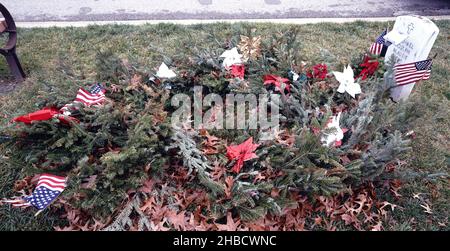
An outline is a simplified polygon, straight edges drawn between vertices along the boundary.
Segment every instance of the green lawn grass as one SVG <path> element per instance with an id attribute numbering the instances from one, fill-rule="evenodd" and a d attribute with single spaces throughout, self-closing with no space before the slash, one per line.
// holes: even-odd
<path id="1" fill-rule="evenodd" d="M 145 72 L 153 72 L 165 57 L 175 60 L 192 56 L 196 52 L 190 49 L 195 46 L 205 48 L 217 48 L 230 39 L 234 39 L 254 28 L 256 35 L 269 36 L 274 33 L 288 30 L 292 25 L 235 23 L 237 24 L 215 24 L 184 26 L 167 24 L 136 26 L 114 25 L 77 28 L 19 29 L 18 54 L 28 76 L 27 81 L 13 92 L 0 96 L 0 126 L 6 124 L 13 117 L 41 108 L 43 101 L 40 94 L 45 91 L 66 100 L 72 100 L 79 86 L 96 81 L 98 74 L 107 74 L 96 62 L 109 51 L 113 51 L 116 55 Z M 432 79 L 416 86 L 414 92 L 404 106 L 408 107 L 410 112 L 416 115 L 416 119 L 408 121 L 403 126 L 415 131 L 416 137 L 413 141 L 413 149 L 405 165 L 398 170 L 405 182 L 400 192 L 402 196 L 396 203 L 402 207 L 394 212 L 393 217 L 387 219 L 387 230 L 449 230 L 448 224 L 450 193 L 449 189 L 450 139 L 450 79 L 449 75 L 450 35 L 450 21 L 435 21 L 440 29 L 440 33 L 431 53 L 431 57 L 438 54 L 434 61 Z M 317 63 L 334 61 L 337 65 L 347 63 L 365 51 L 382 30 L 393 26 L 393 22 L 379 23 L 356 22 L 344 24 L 316 24 L 299 26 L 302 36 L 298 37 L 301 42 L 302 60 Z M 58 219 L 50 214 L 42 214 L 36 218 L 29 212 L 24 212 L 4 206 L 0 206 L 0 230 L 51 230 Z M 7 149 L 0 149 L 0 197 L 11 196 L 14 181 L 21 177 L 22 165 L 5 161 Z M 5 76 L 9 74 L 6 63 L 2 58 L 0 62 L 0 75 Z M 425 203 L 431 206 L 432 214 L 426 213 L 420 205 Z M 420 192 L 419 199 L 412 196 Z"/>

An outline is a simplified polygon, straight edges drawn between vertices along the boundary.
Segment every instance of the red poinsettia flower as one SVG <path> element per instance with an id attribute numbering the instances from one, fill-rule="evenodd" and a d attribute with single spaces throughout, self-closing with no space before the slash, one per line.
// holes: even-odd
<path id="1" fill-rule="evenodd" d="M 235 64 L 231 66 L 231 74 L 233 78 L 237 78 L 244 79 L 245 73 L 245 66 L 241 64 Z"/>
<path id="2" fill-rule="evenodd" d="M 320 79 L 322 80 L 326 78 L 328 74 L 327 64 L 317 64 L 312 67 L 312 72 L 311 70 L 307 72 L 307 77 L 312 78 Z"/>
<path id="3" fill-rule="evenodd" d="M 362 77 L 360 78 L 363 80 L 367 79 L 368 76 L 371 76 L 377 71 L 379 64 L 378 60 L 370 58 L 370 57 L 366 55 L 364 59 L 364 62 L 359 66 L 363 68 L 359 75 L 356 78 Z"/>
<path id="4" fill-rule="evenodd" d="M 253 138 L 251 137 L 239 145 L 232 145 L 227 147 L 227 156 L 230 161 L 232 160 L 236 160 L 236 162 L 232 169 L 235 173 L 239 173 L 242 167 L 243 167 L 244 161 L 247 161 L 258 157 L 254 152 L 260 144 L 253 144 Z"/>
<path id="5" fill-rule="evenodd" d="M 285 89 L 286 90 L 289 92 L 290 92 L 290 88 L 289 79 L 280 77 L 281 76 L 273 75 L 266 75 L 262 78 L 264 78 L 264 85 L 274 85 L 276 90 L 281 92 L 281 91 Z"/>

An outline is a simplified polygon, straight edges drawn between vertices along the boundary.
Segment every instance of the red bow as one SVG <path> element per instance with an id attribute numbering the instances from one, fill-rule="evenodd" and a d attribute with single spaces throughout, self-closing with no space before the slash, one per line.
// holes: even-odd
<path id="1" fill-rule="evenodd" d="M 328 74 L 327 67 L 327 65 L 325 64 L 317 64 L 312 67 L 312 72 L 310 71 L 307 72 L 307 77 L 311 78 L 315 78 L 320 79 L 322 80 L 326 78 Z"/>
<path id="2" fill-rule="evenodd" d="M 368 76 L 371 76 L 377 71 L 379 64 L 378 60 L 374 59 L 372 59 L 368 56 L 366 55 L 362 64 L 360 64 L 360 67 L 363 67 L 362 71 L 360 73 L 356 78 L 362 77 L 361 78 L 361 80 L 365 80 Z"/>
<path id="3" fill-rule="evenodd" d="M 26 124 L 30 124 L 35 121 L 44 121 L 49 120 L 55 117 L 59 119 L 59 121 L 65 124 L 70 124 L 70 121 L 79 122 L 77 119 L 69 116 L 65 116 L 61 114 L 59 110 L 53 107 L 49 108 L 47 107 L 38 111 L 24 115 L 17 117 L 12 120 L 15 122 L 22 122 Z"/>
<path id="4" fill-rule="evenodd" d="M 264 78 L 264 85 L 268 85 L 273 84 L 275 87 L 275 89 L 281 92 L 284 88 L 285 89 L 289 92 L 290 92 L 290 88 L 289 79 L 280 77 L 281 76 L 273 75 L 266 75 L 262 78 Z"/>

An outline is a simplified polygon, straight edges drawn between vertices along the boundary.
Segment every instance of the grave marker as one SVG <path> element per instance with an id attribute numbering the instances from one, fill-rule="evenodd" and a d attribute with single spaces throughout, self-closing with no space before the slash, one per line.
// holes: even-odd
<path id="1" fill-rule="evenodd" d="M 402 64 L 415 62 L 427 59 L 439 32 L 438 28 L 432 21 L 425 17 L 419 16 L 398 16 L 396 19 L 393 29 L 383 37 L 392 44 L 387 49 L 385 57 L 385 62 L 390 61 L 393 54 L 396 60 L 395 64 Z M 391 96 L 394 101 L 404 100 L 408 98 L 415 84 L 415 82 L 407 85 L 396 87 L 391 89 Z"/>

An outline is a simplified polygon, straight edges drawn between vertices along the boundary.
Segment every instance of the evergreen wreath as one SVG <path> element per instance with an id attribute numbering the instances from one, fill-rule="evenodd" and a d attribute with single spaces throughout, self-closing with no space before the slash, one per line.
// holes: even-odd
<path id="1" fill-rule="evenodd" d="M 317 208 L 330 205 L 326 198 L 335 198 L 343 203 L 360 200 L 359 193 L 370 197 L 373 182 L 386 179 L 386 168 L 398 161 L 409 148 L 407 136 L 392 124 L 401 114 L 396 111 L 396 105 L 388 97 L 388 91 L 392 86 L 392 66 L 383 64 L 384 60 L 373 55 L 365 55 L 352 61 L 351 67 L 362 92 L 354 96 L 337 91 L 339 83 L 329 69 L 340 71 L 344 66 L 337 68 L 335 63 L 326 62 L 304 63 L 299 54 L 298 29 L 291 29 L 286 33 L 265 37 L 238 36 L 232 39 L 221 48 L 213 51 L 193 46 L 186 57 L 174 56 L 171 60 L 165 55 L 165 63 L 178 72 L 175 78 L 165 79 L 123 63 L 113 52 L 99 52 L 97 65 L 103 69 L 97 78 L 106 88 L 106 101 L 102 106 L 80 107 L 70 115 L 78 119 L 64 124 L 55 119 L 24 125 L 11 125 L 3 130 L 11 137 L 5 143 L 9 149 L 9 157 L 16 168 L 23 168 L 23 177 L 45 172 L 68 176 L 69 183 L 61 198 L 52 205 L 53 213 L 64 215 L 74 210 L 85 217 L 69 221 L 72 230 L 95 223 L 90 219 L 99 219 L 110 230 L 130 229 L 133 224 L 131 210 L 139 212 L 139 229 L 146 227 L 154 230 L 175 229 L 227 229 L 220 223 L 233 221 L 233 217 L 238 217 L 241 224 L 247 223 L 247 228 L 256 229 L 252 222 L 285 221 L 288 215 L 305 216 L 304 211 L 295 213 L 291 210 L 305 210 L 306 201 Z M 192 95 L 194 86 L 202 86 L 204 94 L 217 93 L 224 97 L 229 93 L 278 93 L 282 96 L 279 105 L 281 118 L 279 131 L 261 132 L 257 130 L 197 130 L 171 127 L 170 116 L 174 109 L 170 104 L 171 97 L 181 93 Z M 253 157 L 241 162 L 239 170 L 233 168 L 240 158 L 229 158 L 230 146 L 237 146 L 251 138 L 257 147 L 249 152 Z M 236 67 L 223 67 L 220 54 L 239 45 L 246 57 Z M 344 135 L 330 144 L 323 144 L 324 137 L 337 133 L 328 125 L 335 119 Z M 43 106 L 63 107 L 69 101 L 52 97 Z M 181 212 L 190 222 L 190 227 L 175 220 Z M 142 214 L 148 215 L 151 223 L 142 219 Z M 367 223 L 371 227 L 379 226 L 377 221 Z M 273 140 L 259 140 L 272 134 Z M 364 212 L 370 215 L 371 208 Z M 362 226 L 349 222 L 358 228 Z"/>

